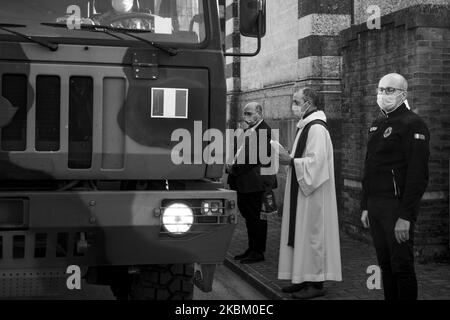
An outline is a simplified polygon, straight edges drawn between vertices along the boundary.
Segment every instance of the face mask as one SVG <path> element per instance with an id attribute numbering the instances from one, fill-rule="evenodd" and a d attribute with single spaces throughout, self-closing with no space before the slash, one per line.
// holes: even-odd
<path id="1" fill-rule="evenodd" d="M 310 108 L 311 107 L 311 103 L 306 109 L 307 110 L 302 111 L 302 109 L 305 105 L 309 103 L 309 101 L 304 102 L 301 106 L 295 105 L 292 106 L 293 113 L 301 119 L 303 119 L 304 116 Z"/>
<path id="2" fill-rule="evenodd" d="M 398 97 L 400 97 L 401 93 L 397 95 L 387 95 L 379 94 L 377 98 L 377 102 L 379 106 L 383 111 L 387 112 L 391 112 L 393 111 L 404 102 L 403 101 L 402 99 L 398 101 Z"/>
<path id="3" fill-rule="evenodd" d="M 294 115 L 300 117 L 301 113 L 301 107 L 297 105 L 292 105 L 292 111 Z"/>
<path id="4" fill-rule="evenodd" d="M 120 13 L 124 13 L 128 12 L 132 9 L 133 5 L 133 1 L 125 0 L 113 0 L 112 3 L 113 9 Z"/>

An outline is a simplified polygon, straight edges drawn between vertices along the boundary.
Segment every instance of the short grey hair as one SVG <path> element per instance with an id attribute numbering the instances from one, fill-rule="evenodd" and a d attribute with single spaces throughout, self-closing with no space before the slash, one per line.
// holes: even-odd
<path id="1" fill-rule="evenodd" d="M 262 116 L 263 116 L 263 108 L 261 104 L 257 102 L 251 102 L 247 104 L 244 108 L 244 109 L 250 107 L 254 107 L 254 108 L 256 112 L 257 113 Z"/>
<path id="2" fill-rule="evenodd" d="M 305 100 L 311 102 L 313 106 L 318 107 L 319 102 L 319 98 L 316 90 L 315 90 L 310 87 L 299 86 L 297 85 L 294 90 L 295 90 L 295 93 L 302 92 Z"/>

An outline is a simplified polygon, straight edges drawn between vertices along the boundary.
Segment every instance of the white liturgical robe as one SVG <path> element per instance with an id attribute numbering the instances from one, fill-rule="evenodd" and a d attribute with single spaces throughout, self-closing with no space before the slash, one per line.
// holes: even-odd
<path id="1" fill-rule="evenodd" d="M 333 147 L 329 133 L 326 128 L 319 124 L 315 124 L 310 127 L 305 151 L 302 157 L 294 159 L 294 167 L 289 167 L 287 174 L 286 188 L 284 199 L 278 275 L 279 279 L 290 280 L 295 284 L 307 281 L 318 282 L 330 280 L 342 282 L 339 232 L 335 185 Z M 297 180 L 299 184 L 297 199 L 294 248 L 288 246 L 290 211 L 291 170 L 295 170 Z M 296 137 L 291 155 L 294 156 L 302 130 L 309 122 L 316 120 L 326 121 L 326 117 L 323 111 L 317 111 L 298 123 L 299 132 Z"/>

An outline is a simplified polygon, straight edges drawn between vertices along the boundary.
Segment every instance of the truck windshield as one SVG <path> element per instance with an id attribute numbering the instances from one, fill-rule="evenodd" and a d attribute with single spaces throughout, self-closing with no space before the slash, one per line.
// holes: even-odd
<path id="1" fill-rule="evenodd" d="M 0 23 L 20 24 L 25 25 L 20 31 L 29 36 L 34 36 L 65 39 L 73 38 L 86 39 L 112 39 L 106 34 L 79 30 L 81 25 L 103 25 L 132 30 L 146 30 L 151 32 L 142 33 L 140 37 L 150 41 L 174 43 L 189 43 L 193 44 L 202 42 L 206 37 L 203 0 L 1 0 L 0 13 Z M 68 28 L 53 28 L 42 23 L 54 23 L 65 24 Z M 0 30 L 0 36 L 7 33 Z M 139 41 L 131 38 L 128 40 Z"/>

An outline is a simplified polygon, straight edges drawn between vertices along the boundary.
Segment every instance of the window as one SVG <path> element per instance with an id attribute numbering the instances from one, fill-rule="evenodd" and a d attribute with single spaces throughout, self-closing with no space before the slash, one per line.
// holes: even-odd
<path id="1" fill-rule="evenodd" d="M 10 23 L 26 25 L 26 28 L 21 28 L 16 30 L 32 36 L 43 36 L 65 38 L 86 38 L 120 40 L 104 33 L 76 30 L 79 23 L 91 25 L 106 25 L 128 29 L 148 30 L 150 33 L 142 33 L 138 35 L 152 41 L 163 42 L 171 42 L 198 43 L 203 41 L 206 37 L 206 32 L 203 3 L 204 0 L 2 0 L 2 6 L 0 10 L 0 22 L 5 23 Z M 43 25 L 40 23 L 58 23 L 68 28 L 57 28 Z M 138 41 L 125 35 L 115 34 L 127 40 Z M 0 35 L 4 34 L 4 31 L 0 31 Z"/>

